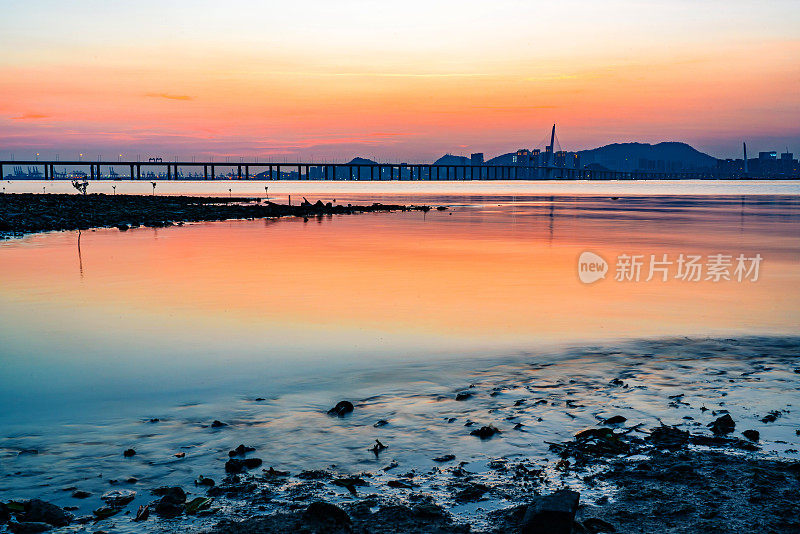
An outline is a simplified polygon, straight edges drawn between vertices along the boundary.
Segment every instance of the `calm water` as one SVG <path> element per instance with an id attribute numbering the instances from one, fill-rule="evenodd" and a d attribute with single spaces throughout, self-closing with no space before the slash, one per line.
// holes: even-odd
<path id="1" fill-rule="evenodd" d="M 167 228 L 49 233 L 0 243 L 0 498 L 41 496 L 90 509 L 99 503 L 74 502 L 60 488 L 77 486 L 98 493 L 108 489 L 107 479 L 139 478 L 139 484 L 185 483 L 200 474 L 220 477 L 224 452 L 241 442 L 257 444 L 274 466 L 295 469 L 347 464 L 354 471 L 381 467 L 391 459 L 428 469 L 432 455 L 453 451 L 473 460 L 513 454 L 544 454 L 543 438 L 553 433 L 566 436 L 612 410 L 630 410 L 647 423 L 678 421 L 687 413 L 661 402 L 678 388 L 699 404 L 728 405 L 737 416 L 757 420 L 757 414 L 799 403 L 797 376 L 790 370 L 798 355 L 795 337 L 800 333 L 800 190 L 794 183 L 703 183 L 601 183 L 579 188 L 573 183 L 529 184 L 487 183 L 445 184 L 365 184 L 267 184 L 278 199 L 290 194 L 341 201 L 414 201 L 449 205 L 448 211 L 336 216 L 310 220 L 230 221 Z M 719 255 L 763 256 L 757 281 L 688 282 L 671 277 L 666 281 L 615 282 L 614 265 L 619 256 Z M 497 398 L 485 394 L 502 385 L 505 402 L 531 397 L 532 388 L 563 387 L 547 393 L 556 407 L 518 416 L 537 429 L 484 443 L 466 434 L 461 420 L 496 424 Z M 157 193 L 222 193 L 263 195 L 263 183 L 214 183 L 159 183 Z M 577 258 L 584 250 L 598 253 L 612 265 L 607 278 L 589 286 L 577 279 Z M 788 415 L 763 431 L 771 452 L 790 455 L 797 421 Z M 344 397 L 362 402 L 348 422 L 329 419 L 323 412 Z M 643 386 L 626 398 L 603 387 L 620 372 Z M 474 383 L 479 394 L 475 404 L 454 403 L 453 393 Z M 377 436 L 390 443 L 389 455 L 377 460 L 367 449 Z M 733 384 L 725 377 L 756 372 L 759 380 Z M 685 341 L 685 336 L 731 338 L 737 342 Z M 566 416 L 563 400 L 580 400 L 583 407 Z M 216 418 L 232 424 L 221 432 L 205 427 Z M 146 184 L 120 183 L 116 192 L 132 192 Z M 37 184 L 5 183 L 8 190 L 36 189 Z M 120 451 L 131 446 L 140 454 L 123 462 Z M 382 417 L 392 423 L 379 431 L 371 425 Z M 111 184 L 91 183 L 90 190 L 102 191 Z M 449 417 L 460 418 L 458 426 L 441 423 Z M 18 454 L 23 449 L 38 449 L 39 455 Z M 49 192 L 70 184 L 47 184 Z"/>

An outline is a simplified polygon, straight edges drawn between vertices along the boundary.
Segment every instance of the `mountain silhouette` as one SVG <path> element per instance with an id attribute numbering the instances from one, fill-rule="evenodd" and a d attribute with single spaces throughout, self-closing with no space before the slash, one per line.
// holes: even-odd
<path id="1" fill-rule="evenodd" d="M 678 142 L 663 142 L 655 144 L 633 142 L 631 143 L 616 143 L 589 150 L 578 151 L 582 165 L 598 164 L 609 169 L 620 171 L 645 170 L 666 172 L 683 170 L 713 168 L 716 164 L 716 158 L 701 152 L 686 143 Z"/>

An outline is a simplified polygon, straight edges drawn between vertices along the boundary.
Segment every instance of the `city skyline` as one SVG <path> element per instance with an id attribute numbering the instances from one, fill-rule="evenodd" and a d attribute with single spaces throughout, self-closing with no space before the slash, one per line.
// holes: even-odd
<path id="1" fill-rule="evenodd" d="M 0 24 L 0 46 L 8 52 L 0 60 L 5 75 L 0 83 L 0 157 L 32 158 L 36 152 L 65 158 L 84 153 L 111 159 L 121 153 L 175 157 L 247 157 L 346 160 L 354 155 L 409 162 L 432 160 L 443 154 L 500 154 L 519 148 L 536 148 L 553 122 L 558 122 L 563 148 L 578 151 L 617 142 L 682 141 L 718 158 L 740 157 L 743 139 L 754 153 L 765 150 L 800 152 L 800 16 L 790 2 L 648 2 L 574 2 L 534 5 L 506 1 L 490 9 L 477 2 L 391 5 L 351 1 L 331 5 L 317 1 L 264 6 L 249 2 L 140 4 L 85 2 L 68 8 L 53 1 L 38 1 L 8 8 Z"/>

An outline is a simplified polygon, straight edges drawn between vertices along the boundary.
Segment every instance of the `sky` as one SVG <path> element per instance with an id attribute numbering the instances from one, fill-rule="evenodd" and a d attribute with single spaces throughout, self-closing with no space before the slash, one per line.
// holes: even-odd
<path id="1" fill-rule="evenodd" d="M 554 122 L 562 149 L 581 150 L 615 142 L 684 141 L 717 157 L 739 157 L 743 140 L 751 153 L 766 149 L 800 153 L 800 3 L 796 0 L 635 0 L 486 1 L 410 0 L 395 2 L 358 0 L 316 1 L 120 1 L 0 0 L 0 158 L 30 159 L 36 155 L 75 160 L 81 152 L 87 159 L 186 158 L 346 161 L 357 155 L 384 161 L 427 162 L 445 153 L 485 152 L 488 157 L 520 148 L 540 148 Z"/>

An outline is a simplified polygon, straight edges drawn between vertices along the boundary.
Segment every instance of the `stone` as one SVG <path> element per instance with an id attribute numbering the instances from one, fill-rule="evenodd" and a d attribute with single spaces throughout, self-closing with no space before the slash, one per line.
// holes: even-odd
<path id="1" fill-rule="evenodd" d="M 537 497 L 527 508 L 520 524 L 520 534 L 570 534 L 578 507 L 580 494 L 571 490 L 564 489 L 549 495 Z"/>
<path id="2" fill-rule="evenodd" d="M 609 523 L 601 519 L 597 518 L 589 518 L 583 521 L 583 527 L 589 532 L 593 534 L 604 532 L 616 532 L 615 527 Z"/>
<path id="3" fill-rule="evenodd" d="M 623 416 L 619 415 L 615 415 L 603 421 L 603 424 L 610 425 L 620 424 L 626 422 L 627 420 L 628 419 Z"/>
<path id="4" fill-rule="evenodd" d="M 127 458 L 132 457 L 136 455 L 136 451 L 133 449 L 128 449 L 123 452 L 123 456 Z"/>
<path id="5" fill-rule="evenodd" d="M 488 439 L 501 431 L 493 426 L 489 425 L 490 426 L 484 426 L 479 429 L 474 430 L 470 432 L 470 434 L 478 437 L 483 440 L 484 439 Z"/>
<path id="6" fill-rule="evenodd" d="M 256 449 L 253 447 L 246 446 L 241 443 L 239 446 L 229 452 L 229 457 L 240 456 L 244 456 L 246 453 L 255 451 Z"/>
<path id="7" fill-rule="evenodd" d="M 441 463 L 448 462 L 453 460 L 457 457 L 456 456 L 452 454 L 447 454 L 445 455 L 433 458 L 433 461 Z"/>
<path id="8" fill-rule="evenodd" d="M 332 408 L 327 411 L 328 415 L 342 417 L 354 411 L 354 405 L 348 401 L 344 400 L 339 402 Z"/>
<path id="9" fill-rule="evenodd" d="M 254 458 L 238 459 L 232 458 L 225 463 L 225 471 L 229 473 L 235 473 L 233 474 L 241 473 L 248 469 L 253 469 L 262 465 L 262 460 L 258 458 Z"/>
<path id="10" fill-rule="evenodd" d="M 220 428 L 228 426 L 227 424 L 222 422 L 218 420 L 214 420 L 211 425 L 212 428 Z"/>
<path id="11" fill-rule="evenodd" d="M 744 437 L 752 441 L 757 442 L 760 438 L 760 433 L 756 430 L 749 429 L 747 430 L 746 430 L 742 433 Z"/>
<path id="12" fill-rule="evenodd" d="M 337 525 L 347 525 L 351 524 L 351 520 L 348 514 L 342 509 L 335 505 L 322 501 L 317 501 L 310 504 L 303 514 L 303 518 L 307 521 L 311 522 L 332 524 Z"/>
<path id="13" fill-rule="evenodd" d="M 711 423 L 707 425 L 712 431 L 716 435 L 727 434 L 731 432 L 735 429 L 735 422 L 729 414 L 725 414 L 717 419 Z"/>
<path id="14" fill-rule="evenodd" d="M 455 400 L 458 401 L 463 401 L 467 400 L 473 396 L 473 394 L 469 392 L 463 391 L 465 392 L 460 392 L 456 395 Z"/>
<path id="15" fill-rule="evenodd" d="M 170 518 L 175 517 L 183 513 L 186 495 L 183 489 L 179 487 L 166 487 L 155 490 L 162 496 L 155 506 L 155 513 L 165 518 Z"/>
<path id="16" fill-rule="evenodd" d="M 120 489 L 122 490 L 114 490 L 104 493 L 101 498 L 108 506 L 118 508 L 122 507 L 131 502 L 136 497 L 136 492 L 132 490 Z"/>
<path id="17" fill-rule="evenodd" d="M 37 499 L 32 499 L 25 504 L 25 512 L 21 519 L 26 522 L 30 522 L 35 523 L 39 522 L 58 527 L 66 526 L 72 521 L 73 515 L 65 511 L 61 508 L 53 504 Z"/>

